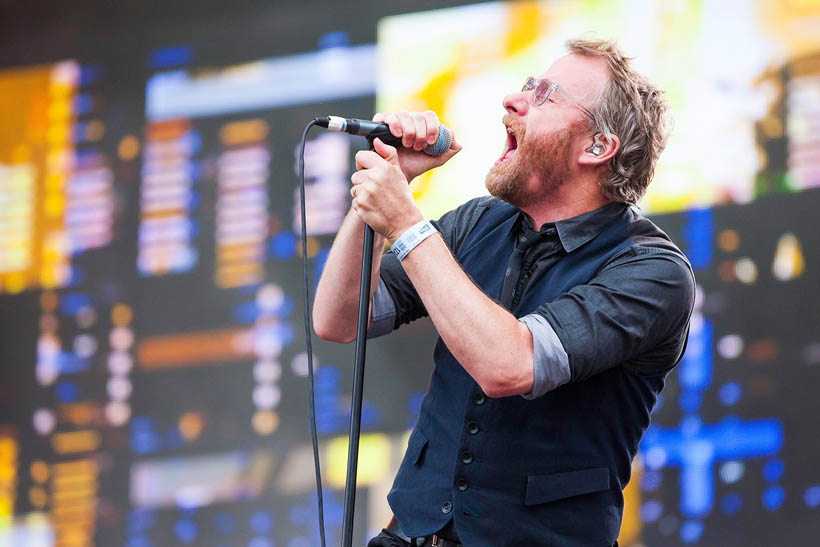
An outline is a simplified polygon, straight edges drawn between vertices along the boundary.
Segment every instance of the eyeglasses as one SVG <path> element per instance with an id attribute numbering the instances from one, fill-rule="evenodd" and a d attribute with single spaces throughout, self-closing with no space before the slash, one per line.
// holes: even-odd
<path id="1" fill-rule="evenodd" d="M 532 77 L 529 77 L 523 86 L 521 92 L 533 91 L 529 99 L 534 106 L 541 106 L 546 102 L 554 91 L 557 91 L 572 102 L 594 123 L 601 126 L 608 141 L 610 133 L 605 123 L 582 104 L 559 86 L 554 81 L 544 78 L 540 79 Z"/>

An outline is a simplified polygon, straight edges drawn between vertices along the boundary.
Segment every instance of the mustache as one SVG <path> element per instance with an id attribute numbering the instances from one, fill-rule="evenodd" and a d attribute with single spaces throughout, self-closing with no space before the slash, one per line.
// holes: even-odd
<path id="1" fill-rule="evenodd" d="M 518 141 L 524 136 L 525 130 L 523 125 L 518 118 L 509 113 L 505 113 L 502 118 L 502 122 L 505 126 L 513 130 Z"/>

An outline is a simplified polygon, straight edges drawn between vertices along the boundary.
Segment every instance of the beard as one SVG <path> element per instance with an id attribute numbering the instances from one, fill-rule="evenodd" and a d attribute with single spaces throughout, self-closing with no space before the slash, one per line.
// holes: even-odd
<path id="1" fill-rule="evenodd" d="M 573 131 L 566 129 L 553 133 L 526 138 L 525 128 L 514 125 L 511 115 L 506 115 L 504 119 L 513 129 L 516 136 L 517 148 L 512 156 L 492 166 L 486 176 L 485 185 L 490 194 L 520 208 L 539 200 L 564 184 L 571 176 L 570 170 L 572 153 Z"/>

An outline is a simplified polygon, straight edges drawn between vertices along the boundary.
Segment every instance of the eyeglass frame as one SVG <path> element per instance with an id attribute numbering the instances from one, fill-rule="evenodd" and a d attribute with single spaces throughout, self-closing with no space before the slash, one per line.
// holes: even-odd
<path id="1" fill-rule="evenodd" d="M 610 132 L 604 121 L 598 118 L 586 107 L 579 101 L 562 88 L 555 82 L 547 78 L 537 78 L 530 76 L 522 87 L 521 92 L 536 91 L 541 82 L 549 83 L 548 88 L 543 100 L 536 102 L 534 92 L 529 100 L 533 106 L 541 106 L 548 100 L 553 91 L 557 91 L 575 104 L 594 124 L 602 127 L 604 136 L 606 140 L 611 142 Z"/>

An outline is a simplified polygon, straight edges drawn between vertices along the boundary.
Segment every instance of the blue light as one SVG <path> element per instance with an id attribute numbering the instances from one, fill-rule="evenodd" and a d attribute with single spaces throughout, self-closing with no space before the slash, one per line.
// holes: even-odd
<path id="1" fill-rule="evenodd" d="M 766 480 L 770 482 L 776 482 L 781 478 L 784 472 L 784 464 L 782 460 L 778 459 L 772 459 L 764 464 L 763 469 L 763 475 Z"/>
<path id="2" fill-rule="evenodd" d="M 721 508 L 724 513 L 728 515 L 733 515 L 737 513 L 740 509 L 742 505 L 742 499 L 740 495 L 732 493 L 734 494 L 728 494 L 722 499 L 721 504 Z"/>
<path id="3" fill-rule="evenodd" d="M 682 541 L 686 543 L 694 543 L 698 541 L 703 533 L 703 524 L 699 521 L 687 521 L 680 527 L 680 536 Z"/>
<path id="4" fill-rule="evenodd" d="M 654 522 L 662 515 L 663 507 L 661 503 L 655 500 L 651 500 L 644 503 L 641 507 L 640 511 L 643 522 L 648 523 Z"/>
<path id="5" fill-rule="evenodd" d="M 94 105 L 93 97 L 89 94 L 85 93 L 81 93 L 76 95 L 74 101 L 74 105 L 75 115 L 83 115 L 89 113 L 92 109 Z"/>
<path id="6" fill-rule="evenodd" d="M 692 209 L 687 212 L 686 215 L 688 221 L 682 231 L 683 238 L 688 244 L 685 250 L 686 254 L 689 259 L 693 269 L 702 269 L 710 266 L 712 259 L 713 237 L 713 222 L 712 209 Z"/>
<path id="7" fill-rule="evenodd" d="M 696 412 L 700 407 L 702 399 L 701 392 L 694 390 L 684 390 L 680 395 L 678 400 L 680 408 L 685 412 L 690 413 Z"/>
<path id="8" fill-rule="evenodd" d="M 820 485 L 813 485 L 806 489 L 804 495 L 804 499 L 805 503 L 808 507 L 815 508 L 820 506 Z"/>
<path id="9" fill-rule="evenodd" d="M 346 47 L 350 45 L 350 37 L 347 32 L 339 30 L 340 31 L 333 31 L 326 33 L 319 37 L 318 44 L 319 49 L 325 49 L 341 47 Z"/>
<path id="10" fill-rule="evenodd" d="M 216 516 L 214 523 L 217 530 L 219 533 L 226 535 L 232 534 L 235 530 L 235 521 L 234 517 L 228 514 L 223 513 Z"/>
<path id="11" fill-rule="evenodd" d="M 155 511 L 144 509 L 134 509 L 128 513 L 128 520 L 127 529 L 129 533 L 132 533 L 145 530 L 149 528 L 155 524 L 156 516 Z"/>
<path id="12" fill-rule="evenodd" d="M 141 454 L 146 454 L 158 450 L 160 446 L 158 437 L 155 432 L 153 421 L 149 418 L 144 416 L 139 416 L 131 420 L 131 447 L 134 452 Z"/>
<path id="13" fill-rule="evenodd" d="M 318 282 L 324 269 L 329 253 L 329 248 L 325 248 L 318 251 L 313 260 L 314 266 L 314 290 Z"/>
<path id="14" fill-rule="evenodd" d="M 248 547 L 273 547 L 273 543 L 268 539 L 264 537 L 255 537 L 248 543 Z"/>
<path id="15" fill-rule="evenodd" d="M 244 324 L 249 324 L 255 322 L 259 314 L 259 309 L 257 305 L 254 301 L 247 301 L 238 305 L 234 311 L 234 317 L 237 322 Z"/>
<path id="16" fill-rule="evenodd" d="M 80 309 L 93 307 L 92 301 L 89 295 L 84 293 L 67 293 L 60 298 L 60 310 L 63 315 L 70 316 L 74 316 Z"/>
<path id="17" fill-rule="evenodd" d="M 770 511 L 774 511 L 781 507 L 785 499 L 785 492 L 781 486 L 773 486 L 766 489 L 763 494 L 762 500 L 765 508 Z"/>
<path id="18" fill-rule="evenodd" d="M 297 239 L 294 234 L 286 231 L 281 231 L 271 238 L 270 245 L 270 249 L 275 257 L 281 260 L 289 260 L 295 255 L 297 247 Z"/>
<path id="19" fill-rule="evenodd" d="M 191 543 L 197 538 L 197 526 L 192 520 L 180 520 L 175 523 L 174 530 L 176 535 L 182 542 Z"/>
<path id="20" fill-rule="evenodd" d="M 126 547 L 153 547 L 153 544 L 149 541 L 147 537 L 142 535 L 136 536 L 129 536 L 125 544 Z"/>
<path id="21" fill-rule="evenodd" d="M 97 82 L 100 78 L 102 74 L 101 66 L 97 65 L 88 65 L 86 66 L 82 66 L 80 70 L 80 86 L 85 86 L 93 84 Z"/>
<path id="22" fill-rule="evenodd" d="M 728 382 L 719 388 L 719 397 L 722 403 L 727 406 L 732 406 L 738 403 L 742 395 L 742 388 L 740 384 L 736 382 Z"/>
<path id="23" fill-rule="evenodd" d="M 57 384 L 55 389 L 57 398 L 61 403 L 71 403 L 77 401 L 79 394 L 79 390 L 77 386 L 74 382 L 62 381 Z"/>
<path id="24" fill-rule="evenodd" d="M 699 517 L 708 514 L 711 509 L 714 494 L 712 466 L 717 462 L 775 455 L 781 449 L 783 441 L 783 428 L 779 420 L 773 418 L 743 421 L 729 416 L 716 424 L 703 424 L 694 429 L 688 421 L 681 420 L 681 428 L 673 429 L 650 425 L 639 448 L 644 458 L 658 449 L 665 453 L 662 467 L 681 466 L 680 506 L 683 514 L 690 517 Z"/>
<path id="25" fill-rule="evenodd" d="M 303 526 L 312 522 L 313 522 L 313 513 L 310 507 L 299 505 L 293 505 L 288 513 L 288 517 L 291 523 L 297 526 Z"/>
<path id="26" fill-rule="evenodd" d="M 253 531 L 259 534 L 263 534 L 269 532 L 273 527 L 273 520 L 270 514 L 263 511 L 257 511 L 250 516 L 250 526 Z"/>
<path id="27" fill-rule="evenodd" d="M 712 347 L 713 329 L 711 321 L 706 318 L 699 329 L 693 329 L 690 333 L 687 349 L 678 367 L 678 376 L 682 390 L 705 390 L 712 384 L 713 358 Z"/>
<path id="28" fill-rule="evenodd" d="M 648 470 L 643 473 L 640 480 L 641 489 L 645 491 L 655 491 L 661 486 L 662 482 L 662 473 L 658 471 L 652 470 Z"/>
<path id="29" fill-rule="evenodd" d="M 163 48 L 153 51 L 149 56 L 148 63 L 151 68 L 166 68 L 184 65 L 190 62 L 193 56 L 193 50 L 191 46 L 183 45 Z"/>

